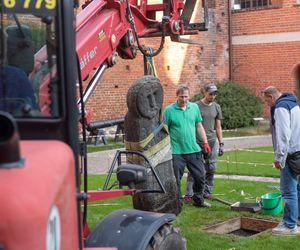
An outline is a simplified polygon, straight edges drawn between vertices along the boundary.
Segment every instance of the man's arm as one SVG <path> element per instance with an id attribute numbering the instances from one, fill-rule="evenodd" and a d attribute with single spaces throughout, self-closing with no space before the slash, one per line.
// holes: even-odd
<path id="1" fill-rule="evenodd" d="M 204 143 L 208 143 L 207 137 L 203 126 L 202 123 L 203 122 L 198 122 L 196 125 L 197 130 L 197 134 L 198 138 L 201 138 Z"/>
<path id="2" fill-rule="evenodd" d="M 219 145 L 219 150 L 218 155 L 221 156 L 223 155 L 225 150 L 224 149 L 223 137 L 222 130 L 221 121 L 220 119 L 216 119 L 215 121 L 215 125 L 216 133 L 218 139 Z"/>
<path id="3" fill-rule="evenodd" d="M 275 160 L 274 164 L 276 168 L 279 168 L 279 166 L 284 167 L 284 161 L 286 157 L 288 149 L 290 139 L 291 135 L 290 122 L 290 111 L 284 108 L 277 108 L 275 111 L 275 116 L 274 114 L 275 122 L 275 134 L 276 138 L 275 153 Z"/>
<path id="4" fill-rule="evenodd" d="M 223 141 L 223 136 L 222 131 L 221 120 L 217 119 L 216 119 L 215 123 L 216 133 L 219 143 L 222 143 Z"/>
<path id="5" fill-rule="evenodd" d="M 200 137 L 203 141 L 204 142 L 202 146 L 204 151 L 209 154 L 211 153 L 211 149 L 208 143 L 207 137 L 205 131 L 203 127 L 202 122 L 198 122 L 196 125 L 197 131 L 197 135 L 199 139 Z"/>
<path id="6" fill-rule="evenodd" d="M 167 125 L 169 128 L 170 123 L 169 125 L 169 119 L 170 121 L 169 116 L 169 114 L 167 113 L 169 113 L 167 109 L 168 108 L 164 109 L 162 115 L 162 119 L 163 123 Z"/>

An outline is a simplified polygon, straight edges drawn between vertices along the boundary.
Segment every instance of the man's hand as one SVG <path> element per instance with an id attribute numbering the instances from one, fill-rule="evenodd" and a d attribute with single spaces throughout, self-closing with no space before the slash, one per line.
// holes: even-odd
<path id="1" fill-rule="evenodd" d="M 224 154 L 224 143 L 221 142 L 219 145 L 219 150 L 218 155 L 221 156 Z"/>
<path id="2" fill-rule="evenodd" d="M 204 143 L 202 146 L 203 151 L 208 155 L 212 154 L 211 153 L 211 149 L 208 143 Z"/>
<path id="3" fill-rule="evenodd" d="M 280 162 L 278 161 L 274 161 L 274 163 L 273 163 L 275 167 L 276 168 L 280 170 L 282 170 L 282 167 Z"/>

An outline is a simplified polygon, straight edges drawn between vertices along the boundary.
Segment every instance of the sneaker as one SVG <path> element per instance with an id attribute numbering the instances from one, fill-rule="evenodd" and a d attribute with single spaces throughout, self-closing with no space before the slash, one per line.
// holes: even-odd
<path id="1" fill-rule="evenodd" d="M 192 196 L 186 195 L 184 197 L 184 203 L 192 203 L 193 201 L 193 200 Z"/>
<path id="2" fill-rule="evenodd" d="M 299 232 L 297 226 L 296 226 L 293 228 L 289 228 L 285 226 L 282 222 L 280 222 L 277 227 L 273 228 L 272 231 L 273 234 L 282 235 L 295 235 L 299 234 Z"/>
<path id="3" fill-rule="evenodd" d="M 209 203 L 204 201 L 205 202 L 200 203 L 194 202 L 193 205 L 197 207 L 200 207 L 209 208 L 213 206 Z"/>
<path id="4" fill-rule="evenodd" d="M 295 226 L 300 227 L 300 219 L 299 221 L 298 219 L 297 224 L 297 225 Z M 278 225 L 279 227 L 279 225 L 283 225 L 283 221 L 281 220 Z"/>

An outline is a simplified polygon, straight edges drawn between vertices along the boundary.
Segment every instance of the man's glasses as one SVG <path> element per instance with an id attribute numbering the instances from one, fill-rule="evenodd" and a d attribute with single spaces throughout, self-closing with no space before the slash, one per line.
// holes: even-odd
<path id="1" fill-rule="evenodd" d="M 216 92 L 212 92 L 208 94 L 211 96 L 216 96 L 218 94 Z"/>

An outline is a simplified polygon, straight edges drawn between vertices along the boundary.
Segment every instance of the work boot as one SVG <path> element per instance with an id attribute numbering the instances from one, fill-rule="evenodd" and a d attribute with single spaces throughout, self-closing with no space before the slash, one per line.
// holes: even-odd
<path id="1" fill-rule="evenodd" d="M 197 207 L 210 208 L 213 206 L 209 203 L 204 201 L 201 203 L 196 202 L 194 201 L 193 205 Z"/>

